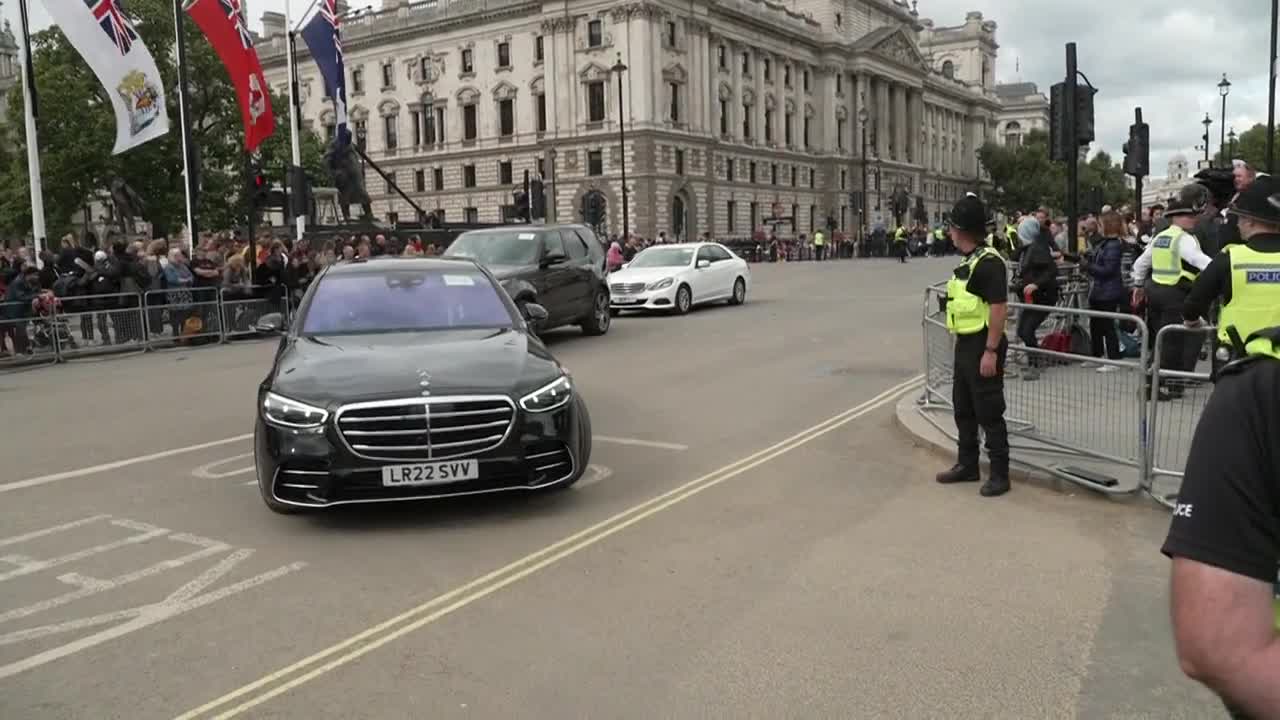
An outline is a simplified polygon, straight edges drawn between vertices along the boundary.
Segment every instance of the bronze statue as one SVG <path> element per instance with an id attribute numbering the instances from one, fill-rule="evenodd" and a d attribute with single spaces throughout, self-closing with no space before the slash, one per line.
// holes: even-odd
<path id="1" fill-rule="evenodd" d="M 359 158 L 356 148 L 350 142 L 340 147 L 335 139 L 325 157 L 326 163 L 338 192 L 338 202 L 344 222 L 351 222 L 349 204 L 358 203 L 362 210 L 362 221 L 372 218 L 370 199 L 366 191 Z"/>
<path id="2" fill-rule="evenodd" d="M 135 218 L 145 215 L 145 207 L 140 197 L 124 179 L 117 176 L 110 183 L 110 193 L 117 214 L 120 220 L 122 231 L 131 235 L 135 233 Z"/>

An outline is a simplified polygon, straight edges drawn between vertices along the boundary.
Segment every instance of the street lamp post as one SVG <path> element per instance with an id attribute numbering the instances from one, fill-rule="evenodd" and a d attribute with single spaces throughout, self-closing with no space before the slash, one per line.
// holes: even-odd
<path id="1" fill-rule="evenodd" d="M 870 195 L 868 183 L 868 138 L 867 127 L 869 115 L 866 109 L 864 96 L 858 113 L 858 117 L 861 127 L 862 193 L 860 212 L 861 216 L 862 235 L 864 244 L 869 233 L 869 199 Z"/>
<path id="2" fill-rule="evenodd" d="M 1212 120 L 1207 112 L 1206 113 L 1205 118 L 1200 123 L 1204 125 L 1205 131 L 1203 135 L 1205 159 L 1206 165 L 1211 166 L 1210 157 L 1210 139 L 1209 131 L 1212 124 Z"/>
<path id="3" fill-rule="evenodd" d="M 547 213 L 548 217 L 547 222 L 552 223 L 556 222 L 557 208 L 557 200 L 555 179 L 557 151 L 554 147 L 547 150 L 548 166 L 547 188 L 543 192 L 550 197 L 547 206 Z"/>
<path id="4" fill-rule="evenodd" d="M 1234 150 L 1237 136 L 1232 127 L 1227 135 L 1228 143 L 1227 154 L 1223 161 L 1227 165 L 1230 164 L 1235 155 Z"/>
<path id="5" fill-rule="evenodd" d="M 1226 124 L 1225 120 L 1226 110 L 1226 100 L 1231 88 L 1231 84 L 1224 73 L 1221 81 L 1218 85 L 1219 92 L 1222 99 L 1221 106 L 1220 149 L 1220 154 L 1226 154 Z M 1224 162 L 1228 159 L 1224 158 Z"/>
<path id="6" fill-rule="evenodd" d="M 628 193 L 626 177 L 626 155 L 623 107 L 623 74 L 628 68 L 622 61 L 620 51 L 617 55 L 617 62 L 610 68 L 618 77 L 618 123 L 620 150 L 620 165 L 623 235 L 624 244 L 629 238 L 629 210 Z"/>

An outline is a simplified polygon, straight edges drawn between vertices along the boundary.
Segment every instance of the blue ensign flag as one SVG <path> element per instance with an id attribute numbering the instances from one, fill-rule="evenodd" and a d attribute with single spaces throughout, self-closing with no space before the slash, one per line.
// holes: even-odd
<path id="1" fill-rule="evenodd" d="M 338 17 L 336 13 L 336 0 L 320 0 L 320 10 L 304 27 L 301 33 L 319 69 L 325 85 L 325 92 L 333 100 L 336 118 L 336 140 L 339 148 L 350 144 L 351 135 L 348 125 L 348 115 L 345 88 L 345 72 Z"/>

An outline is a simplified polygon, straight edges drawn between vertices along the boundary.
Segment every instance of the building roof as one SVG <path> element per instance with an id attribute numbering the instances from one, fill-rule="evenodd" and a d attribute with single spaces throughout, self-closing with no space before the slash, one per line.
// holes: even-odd
<path id="1" fill-rule="evenodd" d="M 1038 87 L 1033 83 L 1021 82 L 1019 83 L 996 84 L 995 89 L 997 96 L 1003 99 L 1019 99 L 1031 95 L 1035 95 L 1039 94 Z"/>

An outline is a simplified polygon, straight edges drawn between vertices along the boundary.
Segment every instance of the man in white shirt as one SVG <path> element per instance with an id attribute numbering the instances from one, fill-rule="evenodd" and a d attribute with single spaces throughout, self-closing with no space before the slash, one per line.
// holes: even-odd
<path id="1" fill-rule="evenodd" d="M 1209 265 L 1211 258 L 1202 252 L 1199 242 L 1192 231 L 1210 206 L 1210 192 L 1202 185 L 1194 183 L 1183 187 L 1176 198 L 1171 200 L 1164 213 L 1171 225 L 1154 237 L 1134 263 L 1132 273 L 1134 289 L 1133 305 L 1137 306 L 1145 295 L 1147 302 L 1146 320 L 1150 335 L 1147 342 L 1153 348 L 1156 335 L 1164 326 L 1181 324 L 1183 304 L 1196 276 Z M 1200 346 L 1194 341 L 1198 336 L 1174 331 L 1163 338 L 1159 362 L 1162 369 L 1188 371 L 1194 370 Z M 1180 388 L 1174 382 L 1169 393 L 1161 391 L 1161 401 L 1181 396 Z"/>

